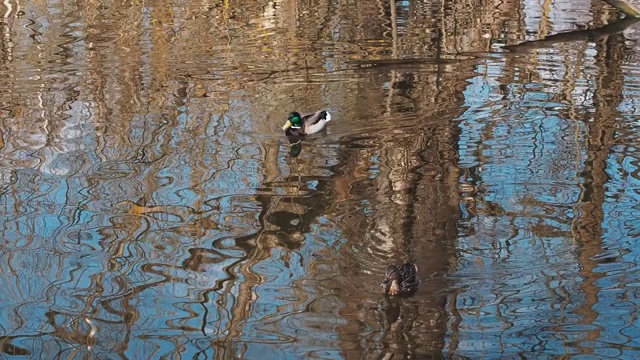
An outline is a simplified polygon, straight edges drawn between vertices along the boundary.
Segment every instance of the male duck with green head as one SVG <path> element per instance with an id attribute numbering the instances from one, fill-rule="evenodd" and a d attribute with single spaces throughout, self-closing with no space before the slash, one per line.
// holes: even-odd
<path id="1" fill-rule="evenodd" d="M 331 115 L 326 111 L 323 110 L 302 116 L 297 112 L 291 112 L 286 123 L 282 128 L 285 132 L 286 136 L 291 137 L 299 137 L 316 133 L 324 129 L 327 122 L 331 121 Z"/>

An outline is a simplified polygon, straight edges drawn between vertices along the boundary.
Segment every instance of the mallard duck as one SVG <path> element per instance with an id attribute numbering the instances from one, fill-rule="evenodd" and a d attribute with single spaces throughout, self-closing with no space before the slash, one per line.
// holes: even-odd
<path id="1" fill-rule="evenodd" d="M 413 263 L 407 263 L 399 267 L 395 265 L 389 265 L 386 271 L 384 282 L 381 285 L 385 294 L 394 295 L 411 295 L 417 290 L 420 285 L 420 280 L 417 274 L 417 266 Z"/>
<path id="2" fill-rule="evenodd" d="M 314 113 L 302 116 L 297 112 L 291 112 L 288 117 L 288 119 L 282 129 L 286 131 L 285 134 L 289 137 L 298 137 L 316 133 L 324 129 L 327 122 L 331 121 L 331 115 L 326 111 L 322 110 Z"/>

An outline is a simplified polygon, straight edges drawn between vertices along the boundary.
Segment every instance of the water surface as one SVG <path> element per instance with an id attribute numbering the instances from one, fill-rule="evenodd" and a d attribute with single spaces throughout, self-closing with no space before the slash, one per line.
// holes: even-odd
<path id="1" fill-rule="evenodd" d="M 376 358 L 499 358 L 582 355 L 595 358 L 639 356 L 638 289 L 640 285 L 638 182 L 640 68 L 637 25 L 619 18 L 605 3 L 566 3 L 449 1 L 276 1 L 46 2 L 6 2 L 0 6 L 0 159 L 0 351 L 9 358 Z M 292 147 L 280 131 L 289 111 L 308 112 L 325 107 L 334 116 L 328 130 Z M 417 262 L 423 286 L 409 299 L 385 298 L 378 287 L 388 263 Z"/>

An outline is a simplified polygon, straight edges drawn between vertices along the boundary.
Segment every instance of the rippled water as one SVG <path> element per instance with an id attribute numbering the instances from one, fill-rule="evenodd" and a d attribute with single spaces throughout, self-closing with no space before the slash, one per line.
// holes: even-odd
<path id="1" fill-rule="evenodd" d="M 639 205 L 640 58 L 636 23 L 618 18 L 604 2 L 472 1 L 227 1 L 177 2 L 6 2 L 0 6 L 0 212 L 0 353 L 11 358 L 377 358 L 500 358 L 578 355 L 640 357 L 638 299 L 640 288 Z M 291 110 L 312 111 L 328 108 L 334 117 L 327 130 L 292 147 L 279 130 Z M 415 296 L 404 299 L 384 297 L 379 286 L 388 263 L 416 261 L 423 284 Z"/>

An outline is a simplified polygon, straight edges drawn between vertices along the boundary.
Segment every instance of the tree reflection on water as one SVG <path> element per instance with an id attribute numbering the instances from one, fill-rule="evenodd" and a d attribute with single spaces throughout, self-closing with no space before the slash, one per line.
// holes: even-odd
<path id="1" fill-rule="evenodd" d="M 0 95 L 0 201 L 4 222 L 0 255 L 0 353 L 24 357 L 221 358 L 341 357 L 350 358 L 498 357 L 585 354 L 632 357 L 639 350 L 635 340 L 636 228 L 637 64 L 634 21 L 621 18 L 605 3 L 478 2 L 277 0 L 233 2 L 30 2 L 1 4 L 0 72 L 5 80 Z M 323 107 L 335 114 L 326 132 L 290 145 L 279 129 L 290 110 L 311 111 Z M 423 284 L 415 296 L 405 299 L 382 296 L 379 285 L 388 263 L 416 262 Z"/>

